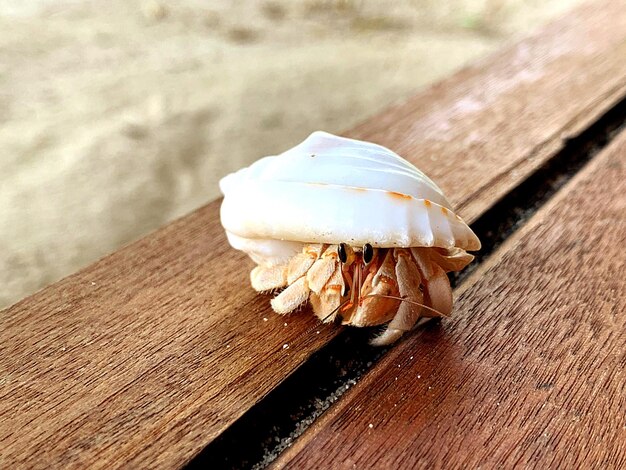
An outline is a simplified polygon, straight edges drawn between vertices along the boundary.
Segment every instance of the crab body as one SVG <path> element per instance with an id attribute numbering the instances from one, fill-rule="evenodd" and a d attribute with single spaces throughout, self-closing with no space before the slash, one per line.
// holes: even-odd
<path id="1" fill-rule="evenodd" d="M 309 300 L 316 315 L 324 321 L 340 320 L 345 324 L 361 327 L 388 323 L 386 330 L 372 342 L 379 345 L 392 343 L 416 324 L 421 317 L 448 315 L 452 309 L 452 295 L 446 272 L 460 270 L 474 258 L 465 251 L 480 249 L 480 242 L 473 232 L 452 210 L 441 190 L 418 169 L 391 151 L 378 145 L 316 132 L 300 144 L 278 156 L 267 157 L 222 179 L 219 186 L 225 195 L 221 210 L 222 223 L 232 246 L 246 252 L 259 265 L 251 271 L 251 285 L 258 291 L 283 290 L 271 301 L 272 309 L 281 314 L 292 312 Z"/>

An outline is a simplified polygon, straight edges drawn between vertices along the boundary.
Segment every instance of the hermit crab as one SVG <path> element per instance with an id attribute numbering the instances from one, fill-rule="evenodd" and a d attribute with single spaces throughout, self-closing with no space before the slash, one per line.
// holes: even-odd
<path id="1" fill-rule="evenodd" d="M 252 287 L 260 292 L 281 290 L 271 301 L 272 308 L 279 314 L 289 313 L 310 301 L 316 315 L 323 321 L 336 321 L 355 326 L 387 325 L 385 330 L 371 342 L 376 345 L 391 344 L 414 327 L 420 318 L 448 316 L 452 309 L 452 292 L 446 272 L 460 270 L 473 260 L 466 250 L 480 250 L 480 240 L 453 210 L 438 186 L 413 165 L 383 146 L 336 136 L 323 132 L 315 132 L 300 144 L 279 155 L 262 158 L 250 166 L 228 175 L 219 182 L 224 196 L 221 211 L 221 220 L 231 246 L 247 253 L 257 265 L 250 273 Z"/>

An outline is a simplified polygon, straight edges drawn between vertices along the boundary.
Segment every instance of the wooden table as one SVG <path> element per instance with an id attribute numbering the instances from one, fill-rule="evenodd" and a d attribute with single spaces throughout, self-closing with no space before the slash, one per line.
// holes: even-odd
<path id="1" fill-rule="evenodd" d="M 626 2 L 603 0 L 583 6 L 531 36 L 467 68 L 346 133 L 388 146 L 419 166 L 437 182 L 486 243 L 474 270 L 458 279 L 454 316 L 428 325 L 387 351 L 368 347 L 367 338 L 374 332 L 320 325 L 307 310 L 284 318 L 271 312 L 267 297 L 253 293 L 246 276 L 252 264 L 228 246 L 218 220 L 218 200 L 1 312 L 0 319 L 0 468 L 33 467 L 242 467 L 273 462 L 277 468 L 534 467 L 573 468 L 626 468 L 626 59 Z"/>

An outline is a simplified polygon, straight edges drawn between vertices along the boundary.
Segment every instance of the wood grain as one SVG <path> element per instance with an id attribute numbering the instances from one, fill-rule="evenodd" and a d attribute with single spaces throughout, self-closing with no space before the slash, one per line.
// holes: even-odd
<path id="1" fill-rule="evenodd" d="M 215 202 L 1 312 L 0 320 L 0 467 L 96 466 L 176 467 L 184 464 L 337 333 L 336 327 L 321 327 L 307 312 L 282 319 L 269 310 L 268 298 L 252 292 L 247 278 L 251 263 L 227 245 L 218 220 L 219 203 Z M 560 148 L 564 137 L 580 130 L 624 95 L 626 38 L 622 2 L 604 1 L 582 8 L 539 32 L 535 39 L 528 39 L 420 94 L 406 104 L 374 118 L 347 135 L 380 141 L 405 155 L 438 181 L 470 222 Z"/>
<path id="2" fill-rule="evenodd" d="M 608 148 L 598 156 L 470 278 L 456 306 L 457 315 L 406 340 L 381 360 L 370 373 L 278 459 L 275 468 L 366 468 L 626 468 L 626 255 L 626 131 Z"/>
<path id="3" fill-rule="evenodd" d="M 512 45 L 436 84 L 408 102 L 388 109 L 350 132 L 351 137 L 369 139 L 393 149 L 413 162 L 433 177 L 466 219 L 474 220 L 528 174 L 538 168 L 570 138 L 589 126 L 608 106 L 626 95 L 626 0 L 589 2 L 573 13 L 547 26 L 537 34 Z"/>

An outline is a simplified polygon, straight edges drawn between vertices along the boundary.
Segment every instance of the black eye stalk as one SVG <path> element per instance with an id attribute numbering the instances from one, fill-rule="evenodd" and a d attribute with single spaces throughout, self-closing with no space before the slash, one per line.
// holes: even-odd
<path id="1" fill-rule="evenodd" d="M 346 247 L 345 243 L 340 243 L 338 249 L 338 254 L 339 258 L 342 263 L 346 263 L 347 261 L 347 254 Z"/>
<path id="2" fill-rule="evenodd" d="M 363 261 L 365 265 L 369 264 L 372 260 L 374 255 L 374 250 L 370 243 L 366 243 L 363 247 Z"/>

